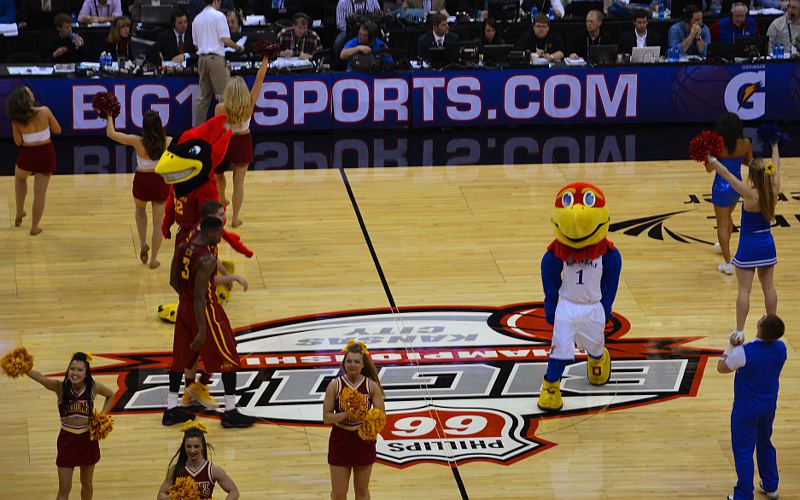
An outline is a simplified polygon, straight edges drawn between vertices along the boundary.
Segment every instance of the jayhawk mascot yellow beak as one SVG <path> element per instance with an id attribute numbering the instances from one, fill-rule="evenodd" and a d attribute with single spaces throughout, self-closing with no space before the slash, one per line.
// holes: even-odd
<path id="1" fill-rule="evenodd" d="M 587 351 L 587 374 L 589 382 L 594 385 L 604 385 L 611 375 L 611 358 L 604 344 L 605 322 L 612 318 L 612 307 L 617 291 L 622 263 L 620 252 L 606 238 L 610 219 L 605 196 L 598 187 L 585 183 L 572 183 L 560 189 L 555 200 L 551 221 L 557 237 L 548 247 L 541 261 L 541 274 L 545 298 L 544 305 L 546 322 L 554 326 L 550 355 L 538 403 L 539 408 L 546 411 L 558 411 L 564 406 L 560 388 L 560 380 L 566 367 L 574 362 L 575 345 Z"/>

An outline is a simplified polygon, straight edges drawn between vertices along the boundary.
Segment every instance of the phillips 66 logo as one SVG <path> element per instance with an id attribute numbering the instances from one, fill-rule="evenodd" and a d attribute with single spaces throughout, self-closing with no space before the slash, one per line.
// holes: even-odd
<path id="1" fill-rule="evenodd" d="M 631 329 L 627 319 L 617 314 L 606 326 L 606 343 L 613 359 L 611 380 L 604 386 L 591 386 L 586 379 L 586 352 L 575 350 L 575 362 L 567 367 L 562 380 L 563 410 L 553 413 L 542 412 L 536 404 L 547 362 L 552 328 L 545 323 L 542 303 L 529 303 L 500 307 L 404 307 L 398 314 L 386 309 L 361 310 L 300 317 L 254 325 L 237 331 L 237 342 L 243 368 L 237 375 L 238 406 L 267 423 L 306 425 L 321 424 L 324 394 L 328 383 L 339 374 L 343 347 L 351 338 L 367 343 L 386 394 L 387 423 L 376 445 L 379 461 L 399 468 L 421 463 L 437 463 L 481 461 L 509 464 L 555 445 L 535 436 L 539 420 L 625 408 L 695 394 L 708 358 L 720 352 L 683 346 L 696 338 L 621 338 Z M 121 362 L 92 370 L 96 374 L 118 374 L 119 387 L 113 412 L 162 412 L 165 406 L 171 353 L 100 354 Z M 209 388 L 221 403 L 224 389 L 217 375 Z"/>

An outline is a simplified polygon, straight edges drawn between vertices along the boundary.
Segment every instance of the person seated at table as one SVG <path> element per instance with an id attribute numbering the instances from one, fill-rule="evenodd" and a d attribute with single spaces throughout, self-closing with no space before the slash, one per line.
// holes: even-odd
<path id="1" fill-rule="evenodd" d="M 352 71 L 350 60 L 355 54 L 362 54 L 367 55 L 378 52 L 384 48 L 388 48 L 387 44 L 378 36 L 380 31 L 377 25 L 372 22 L 365 22 L 360 25 L 357 37 L 347 41 L 340 53 L 340 59 L 347 62 L 347 71 Z M 391 63 L 393 58 L 389 55 L 384 55 L 382 60 L 386 63 Z"/>
<path id="2" fill-rule="evenodd" d="M 184 11 L 176 9 L 172 11 L 170 18 L 173 28 L 160 33 L 152 50 L 150 60 L 154 63 L 159 65 L 164 61 L 171 61 L 175 63 L 180 64 L 188 59 L 190 60 L 194 58 L 196 54 L 196 48 L 193 42 L 191 30 L 188 30 L 188 14 Z"/>
<path id="3" fill-rule="evenodd" d="M 423 9 L 429 12 L 435 12 L 447 15 L 446 6 L 446 0 L 403 0 L 402 8 L 406 9 L 410 8 L 415 9 Z"/>
<path id="4" fill-rule="evenodd" d="M 338 0 L 336 7 L 336 19 L 337 33 L 332 44 L 332 50 L 334 54 L 340 53 L 347 41 L 347 19 L 353 16 L 382 11 L 378 0 Z"/>
<path id="5" fill-rule="evenodd" d="M 668 34 L 668 44 L 669 48 L 678 47 L 681 54 L 699 56 L 705 57 L 707 53 L 707 48 L 711 41 L 710 29 L 702 23 L 703 18 L 703 14 L 696 5 L 691 4 L 686 6 L 683 13 L 682 20 L 670 27 Z"/>
<path id="6" fill-rule="evenodd" d="M 121 0 L 84 0 L 78 17 L 78 21 L 83 24 L 111 22 L 116 17 L 122 16 Z"/>
<path id="7" fill-rule="evenodd" d="M 758 30 L 756 22 L 754 18 L 748 16 L 748 9 L 747 5 L 741 2 L 736 2 L 731 7 L 731 11 L 730 15 L 722 18 L 710 26 L 710 30 L 712 42 L 730 44 L 736 40 L 741 38 L 758 36 Z"/>
<path id="8" fill-rule="evenodd" d="M 431 20 L 432 30 L 427 32 L 418 38 L 417 43 L 417 59 L 426 61 L 429 60 L 429 49 L 433 47 L 443 47 L 449 43 L 455 43 L 459 41 L 458 35 L 449 32 L 448 16 L 438 12 L 431 16 Z"/>
<path id="9" fill-rule="evenodd" d="M 535 16 L 532 30 L 523 34 L 517 42 L 516 49 L 521 50 L 528 50 L 549 62 L 558 62 L 564 59 L 564 48 L 563 41 L 558 34 L 550 30 L 550 19 L 544 14 L 540 13 Z"/>
<path id="10" fill-rule="evenodd" d="M 243 36 L 243 24 L 241 16 L 236 10 L 229 10 L 222 12 L 225 14 L 231 37 L 232 40 L 236 41 Z"/>
<path id="11" fill-rule="evenodd" d="M 310 17 L 300 11 L 292 17 L 292 27 L 284 28 L 278 35 L 277 39 L 281 51 L 279 56 L 286 57 L 299 57 L 302 59 L 311 59 L 322 47 L 320 37 L 313 31 L 309 29 Z"/>
<path id="12" fill-rule="evenodd" d="M 130 41 L 131 33 L 131 20 L 126 16 L 115 18 L 110 29 L 106 39 L 106 44 L 104 50 L 110 54 L 115 61 L 120 58 L 124 58 L 127 60 L 134 60 L 132 48 Z"/>
<path id="13" fill-rule="evenodd" d="M 72 63 L 79 62 L 87 59 L 83 38 L 76 33 L 72 33 L 72 20 L 70 16 L 62 13 L 55 16 L 54 21 L 56 32 L 44 41 L 43 47 L 42 60 L 54 63 Z"/>
<path id="14" fill-rule="evenodd" d="M 774 45 L 781 43 L 784 45 L 784 54 L 796 54 L 800 43 L 800 0 L 789 0 L 786 13 L 772 21 L 768 28 L 767 33 L 769 40 L 769 51 L 772 53 Z"/>
<path id="15" fill-rule="evenodd" d="M 588 50 L 590 46 L 605 45 L 615 44 L 610 36 L 602 32 L 603 14 L 600 10 L 591 10 L 586 14 L 585 29 L 578 33 L 572 40 L 572 51 L 570 55 L 571 59 L 586 58 L 588 55 Z"/>
<path id="16" fill-rule="evenodd" d="M 619 54 L 631 54 L 634 47 L 643 47 L 662 46 L 662 37 L 654 30 L 648 30 L 649 14 L 643 10 L 639 10 L 634 14 L 633 23 L 633 30 L 628 29 L 623 31 L 619 36 L 618 51 Z"/>
<path id="17" fill-rule="evenodd" d="M 483 47 L 487 45 L 497 45 L 506 44 L 505 40 L 499 36 L 498 31 L 497 23 L 495 19 L 491 17 L 484 18 L 483 24 L 482 35 L 475 39 L 475 43 L 476 43 L 480 52 L 483 53 Z"/>
<path id="18" fill-rule="evenodd" d="M 13 24 L 17 22 L 17 18 L 15 6 L 13 0 L 0 0 L 0 24 Z"/>
<path id="19" fill-rule="evenodd" d="M 556 18 L 560 19 L 564 16 L 565 10 L 564 4 L 568 2 L 561 0 L 520 0 L 520 9 L 521 13 L 529 13 L 535 6 L 540 13 L 547 15 L 551 10 Z M 589 1 L 587 0 L 572 0 L 575 1 Z"/>
<path id="20" fill-rule="evenodd" d="M 188 13 L 190 22 L 194 20 L 194 18 L 204 10 L 206 6 L 205 0 L 189 0 L 188 4 Z M 233 0 L 221 0 L 220 8 L 217 10 L 222 11 L 235 10 L 236 7 Z"/>

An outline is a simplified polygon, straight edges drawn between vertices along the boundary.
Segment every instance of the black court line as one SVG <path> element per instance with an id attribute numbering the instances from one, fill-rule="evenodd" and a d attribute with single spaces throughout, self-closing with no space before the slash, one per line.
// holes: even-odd
<path id="1" fill-rule="evenodd" d="M 399 313 L 390 288 L 366 226 L 344 168 L 339 166 L 339 170 L 363 235 L 386 295 L 387 299 L 394 314 Z M 448 460 L 449 466 L 461 495 L 462 500 L 468 500 L 469 498 L 456 461 L 454 460 Z"/>

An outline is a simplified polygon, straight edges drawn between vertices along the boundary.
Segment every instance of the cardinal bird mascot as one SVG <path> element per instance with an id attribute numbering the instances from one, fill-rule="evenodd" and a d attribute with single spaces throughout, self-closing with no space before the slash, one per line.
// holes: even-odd
<path id="1" fill-rule="evenodd" d="M 165 238 L 169 239 L 171 227 L 176 222 L 179 227 L 175 242 L 175 248 L 190 240 L 201 219 L 201 206 L 208 201 L 219 201 L 219 195 L 214 169 L 224 159 L 232 133 L 224 127 L 227 115 L 221 115 L 213 118 L 198 127 L 185 131 L 177 141 L 173 141 L 161 157 L 154 172 L 162 176 L 171 189 L 166 202 L 162 231 Z M 223 238 L 235 251 L 251 258 L 254 253 L 242 243 L 238 235 L 223 230 Z M 175 323 L 177 304 L 159 305 L 158 315 L 160 319 Z M 230 299 L 230 288 L 221 285 L 216 291 L 222 303 Z M 227 273 L 234 273 L 233 262 L 223 261 Z"/>
<path id="2" fill-rule="evenodd" d="M 548 411 L 556 411 L 564 407 L 559 383 L 566 366 L 574 361 L 575 344 L 588 352 L 587 373 L 589 382 L 594 385 L 604 385 L 611 375 L 611 360 L 609 352 L 604 346 L 605 321 L 612 318 L 612 306 L 618 287 L 622 262 L 620 252 L 606 238 L 610 219 L 605 197 L 601 190 L 587 183 L 575 183 L 563 187 L 556 196 L 552 218 L 556 238 L 549 246 L 541 261 L 541 273 L 545 298 L 544 305 L 546 321 L 554 327 L 550 355 L 538 403 L 539 408 Z"/>

